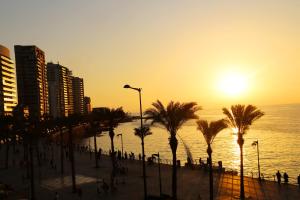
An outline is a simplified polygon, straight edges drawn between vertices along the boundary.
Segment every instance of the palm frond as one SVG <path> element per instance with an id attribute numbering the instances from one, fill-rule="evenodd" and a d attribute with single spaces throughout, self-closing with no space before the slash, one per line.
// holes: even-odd
<path id="1" fill-rule="evenodd" d="M 182 143 L 184 147 L 187 157 L 190 159 L 192 164 L 194 163 L 194 161 L 192 153 L 189 146 L 187 144 L 179 134 L 178 135 L 178 136 Z"/>
<path id="2" fill-rule="evenodd" d="M 149 135 L 152 135 L 152 132 L 150 131 L 150 127 L 145 125 L 141 128 L 142 127 L 136 128 L 134 128 L 134 134 L 139 137 L 142 138 L 143 135 L 144 137 L 144 138 Z"/>
<path id="3" fill-rule="evenodd" d="M 224 119 L 220 119 L 222 120 L 213 121 L 209 123 L 205 120 L 198 120 L 197 123 L 197 128 L 203 135 L 207 144 L 211 144 L 218 133 L 222 131 L 223 129 L 227 128 L 227 125 Z"/>
<path id="4" fill-rule="evenodd" d="M 158 100 L 152 104 L 152 108 L 146 110 L 144 114 L 150 120 L 152 125 L 155 124 L 159 124 L 166 128 L 169 133 L 172 134 L 176 134 L 177 130 L 181 128 L 183 124 L 189 120 L 194 119 L 198 119 L 196 112 L 202 108 L 200 106 L 199 108 L 195 102 L 182 103 L 176 102 L 171 101 L 166 107 Z"/>
<path id="5" fill-rule="evenodd" d="M 260 118 L 264 115 L 264 113 L 252 105 L 246 105 L 248 106 L 237 104 L 239 105 L 235 105 L 231 106 L 231 111 L 227 110 L 229 109 L 223 108 L 223 114 L 225 114 L 227 118 L 225 119 L 226 121 L 225 122 L 233 128 L 237 128 L 238 130 L 238 134 L 245 134 L 248 129 L 253 122 Z"/>

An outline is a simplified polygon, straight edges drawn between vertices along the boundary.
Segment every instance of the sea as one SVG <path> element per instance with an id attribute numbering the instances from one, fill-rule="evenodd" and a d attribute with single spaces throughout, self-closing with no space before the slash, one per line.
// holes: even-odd
<path id="1" fill-rule="evenodd" d="M 291 183 L 296 183 L 296 179 L 300 172 L 300 104 L 295 104 L 291 105 L 284 105 L 264 106 L 258 107 L 266 114 L 261 118 L 254 122 L 244 137 L 245 141 L 244 148 L 244 176 L 258 177 L 258 155 L 257 146 L 252 145 L 253 141 L 258 141 L 259 146 L 260 168 L 261 173 L 264 178 L 270 180 L 275 180 L 275 174 L 278 170 L 283 174 L 284 172 L 288 173 Z M 178 132 L 177 137 L 179 142 L 177 152 L 177 157 L 181 162 L 182 166 L 187 160 L 187 152 L 191 153 L 194 163 L 199 163 L 199 157 L 206 162 L 207 156 L 206 150 L 207 146 L 201 132 L 197 130 L 196 120 L 187 122 Z M 218 161 L 222 161 L 223 166 L 226 171 L 234 171 L 239 172 L 240 162 L 240 151 L 237 142 L 237 136 L 230 128 L 219 133 L 214 140 L 212 147 L 213 151 L 212 155 L 213 163 L 217 164 Z M 148 158 L 153 154 L 159 153 L 163 163 L 171 163 L 172 156 L 169 144 L 169 133 L 163 128 L 159 126 L 151 126 L 152 135 L 145 137 L 145 153 Z M 120 124 L 115 130 L 116 135 L 122 133 L 123 141 L 123 149 L 128 153 L 134 152 L 136 159 L 141 152 L 141 142 L 140 138 L 134 135 L 134 128 L 141 126 L 139 121 Z M 208 121 L 221 119 L 225 117 L 221 109 L 204 109 L 198 112 L 199 117 Z M 110 139 L 107 132 L 97 138 L 97 146 L 108 152 L 110 149 Z M 117 135 L 114 139 L 115 146 L 117 150 L 121 150 L 122 144 L 121 137 Z M 89 138 L 82 141 L 87 145 L 93 146 L 93 139 Z"/>

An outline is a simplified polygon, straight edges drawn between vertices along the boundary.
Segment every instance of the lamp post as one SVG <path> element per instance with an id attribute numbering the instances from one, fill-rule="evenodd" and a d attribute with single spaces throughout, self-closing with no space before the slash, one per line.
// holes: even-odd
<path id="1" fill-rule="evenodd" d="M 258 140 L 255 141 L 252 143 L 252 146 L 256 146 L 257 148 L 258 163 L 258 172 L 259 178 L 258 178 L 260 182 L 261 180 L 260 165 L 259 152 L 259 147 Z"/>
<path id="2" fill-rule="evenodd" d="M 142 143 L 141 141 L 142 149 L 142 157 L 143 173 L 144 189 L 144 199 L 146 200 L 147 198 L 147 190 L 146 173 L 145 162 L 144 145 L 144 133 L 142 133 L 141 136 L 142 136 L 141 139 Z M 129 86 L 131 85 L 125 84 L 123 88 L 131 89 L 135 90 L 139 92 L 139 96 L 140 110 L 140 119 L 141 131 L 143 127 L 142 108 L 141 93 L 142 88 L 141 90 L 141 88 L 136 88 Z"/>
<path id="3" fill-rule="evenodd" d="M 157 157 L 158 161 L 158 165 L 159 179 L 159 186 L 160 196 L 162 196 L 162 191 L 161 176 L 160 162 L 160 158 L 159 153 L 155 154 L 152 154 L 152 157 Z"/>
<path id="4" fill-rule="evenodd" d="M 121 143 L 122 155 L 122 159 L 123 157 L 123 138 L 122 133 L 121 133 L 116 136 L 121 136 Z"/>

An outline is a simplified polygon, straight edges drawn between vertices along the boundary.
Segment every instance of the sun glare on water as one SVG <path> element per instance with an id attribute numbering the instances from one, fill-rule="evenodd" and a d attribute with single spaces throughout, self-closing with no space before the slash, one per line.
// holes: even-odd
<path id="1" fill-rule="evenodd" d="M 220 91 L 228 96 L 234 97 L 237 96 L 241 95 L 247 88 L 247 81 L 246 77 L 242 74 L 234 72 L 230 72 L 232 73 L 228 73 L 219 78 L 219 80 L 218 87 Z"/>

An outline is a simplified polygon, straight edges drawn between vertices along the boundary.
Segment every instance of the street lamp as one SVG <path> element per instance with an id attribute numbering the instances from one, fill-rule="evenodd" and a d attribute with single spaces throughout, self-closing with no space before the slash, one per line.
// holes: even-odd
<path id="1" fill-rule="evenodd" d="M 160 162 L 160 158 L 159 153 L 155 154 L 152 154 L 152 157 L 157 157 L 158 162 L 158 166 L 159 178 L 159 186 L 160 196 L 162 196 L 162 190 L 161 179 L 161 175 Z"/>
<path id="2" fill-rule="evenodd" d="M 142 149 L 142 156 L 143 172 L 144 188 L 144 199 L 146 200 L 147 198 L 147 191 L 146 174 L 145 162 L 144 145 L 144 133 L 142 133 L 141 136 L 142 136 L 141 139 L 142 143 L 141 141 Z M 136 90 L 137 91 L 139 92 L 139 96 L 140 110 L 140 121 L 141 131 L 143 127 L 142 108 L 141 93 L 141 91 L 143 89 L 139 88 L 135 88 L 130 86 L 130 85 L 127 84 L 123 86 L 123 88 Z"/>
<path id="3" fill-rule="evenodd" d="M 122 159 L 123 157 L 123 137 L 121 132 L 120 134 L 116 135 L 118 136 L 116 137 L 121 136 L 121 141 L 122 155 Z"/>
<path id="4" fill-rule="evenodd" d="M 256 146 L 257 148 L 258 163 L 258 172 L 259 178 L 258 178 L 260 182 L 261 180 L 260 165 L 259 152 L 259 147 L 258 140 L 255 141 L 252 143 L 252 146 Z"/>

